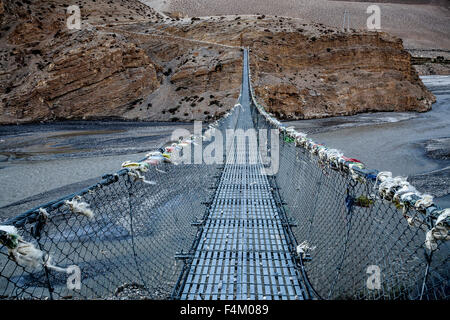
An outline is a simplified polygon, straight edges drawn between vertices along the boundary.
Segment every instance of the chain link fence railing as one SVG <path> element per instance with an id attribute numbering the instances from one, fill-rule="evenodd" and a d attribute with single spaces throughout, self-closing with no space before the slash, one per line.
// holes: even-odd
<path id="1" fill-rule="evenodd" d="M 132 288 L 135 296 L 137 290 L 139 298 L 166 299 L 170 297 L 185 263 L 176 257 L 192 250 L 192 245 L 198 236 L 198 229 L 192 224 L 203 216 L 214 193 L 217 176 L 223 168 L 223 164 L 195 164 L 193 150 L 198 147 L 203 148 L 195 137 L 185 137 L 183 141 L 151 154 L 145 159 L 137 163 L 126 164 L 125 168 L 112 175 L 106 175 L 99 183 L 80 192 L 41 206 L 0 224 L 0 299 L 93 299 L 116 298 L 123 291 Z M 227 116 L 216 122 L 214 127 L 224 131 L 235 126 L 240 111 L 230 112 Z M 176 162 L 167 150 L 178 149 L 180 158 L 189 147 L 190 164 Z"/>
<path id="2" fill-rule="evenodd" d="M 435 206 L 429 196 L 418 193 L 403 177 L 392 177 L 390 173 L 367 169 L 359 160 L 344 157 L 339 151 L 317 144 L 292 128 L 287 128 L 269 114 L 256 100 L 254 93 L 250 88 L 253 101 L 253 119 L 256 128 L 279 129 L 279 170 L 274 177 L 287 215 L 296 227 L 292 229 L 295 236 L 307 279 L 318 297 L 325 299 L 449 299 L 449 241 L 450 209 L 441 209 Z"/>

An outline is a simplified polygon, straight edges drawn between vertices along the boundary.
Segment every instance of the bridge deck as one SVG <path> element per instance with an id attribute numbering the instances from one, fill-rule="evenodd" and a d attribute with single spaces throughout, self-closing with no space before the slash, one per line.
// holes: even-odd
<path id="1" fill-rule="evenodd" d="M 303 299 L 304 295 L 299 275 L 288 247 L 287 238 L 283 229 L 282 221 L 267 176 L 262 172 L 263 166 L 259 157 L 257 163 L 250 161 L 248 143 L 245 145 L 233 144 L 233 157 L 229 154 L 207 219 L 183 288 L 180 298 L 189 300 L 210 299 L 233 300 L 258 299 Z M 247 130 L 253 127 L 248 93 L 247 56 L 244 55 L 244 72 L 241 102 L 242 106 L 236 128 Z"/>
<path id="2" fill-rule="evenodd" d="M 244 165 L 232 164 L 225 167 L 212 208 L 207 221 L 180 299 L 219 299 L 223 300 L 268 299 L 303 299 L 303 292 L 299 280 L 299 276 L 287 247 L 287 240 L 284 234 L 281 220 L 266 176 L 261 174 L 262 165 Z"/>

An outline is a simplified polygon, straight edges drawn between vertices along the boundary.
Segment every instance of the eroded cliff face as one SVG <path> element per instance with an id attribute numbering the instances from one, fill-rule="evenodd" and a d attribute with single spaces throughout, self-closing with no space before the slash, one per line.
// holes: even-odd
<path id="1" fill-rule="evenodd" d="M 424 86 L 411 65 L 410 55 L 404 50 L 400 40 L 383 33 L 360 33 L 346 34 L 334 33 L 317 36 L 306 35 L 299 33 L 282 33 L 276 35 L 276 41 L 263 46 L 264 38 L 260 35 L 254 45 L 252 66 L 255 75 L 256 93 L 264 102 L 271 112 L 284 119 L 308 119 L 376 111 L 417 111 L 421 112 L 429 110 L 435 98 Z"/>
<path id="2" fill-rule="evenodd" d="M 251 65 L 256 93 L 272 113 L 283 119 L 301 119 L 351 114 L 369 111 L 428 111 L 435 97 L 426 90 L 411 65 L 410 56 L 403 48 L 401 41 L 386 34 L 354 31 L 345 33 L 317 24 L 307 23 L 299 19 L 259 16 L 234 16 L 195 18 L 164 17 L 136 1 L 112 1 L 102 0 L 81 2 L 83 22 L 82 30 L 68 30 L 65 25 L 66 18 L 64 2 L 60 0 L 48 1 L 26 1 L 19 7 L 16 1 L 0 0 L 0 61 L 2 68 L 0 74 L 0 123 L 16 123 L 62 119 L 86 119 L 113 118 L 170 121 L 212 120 L 219 117 L 233 106 L 239 93 L 242 64 L 241 45 L 251 48 Z M 101 10 L 111 6 L 111 11 Z"/>
<path id="3" fill-rule="evenodd" d="M 0 8 L 6 8 L 1 16 L 2 28 L 0 53 L 2 69 L 0 76 L 0 123 L 16 123 L 70 119 L 87 119 L 121 117 L 141 101 L 146 96 L 159 87 L 157 76 L 157 67 L 145 52 L 120 34 L 100 32 L 90 24 L 84 24 L 81 30 L 69 30 L 66 26 L 66 15 L 65 6 L 59 1 L 51 1 L 43 3 L 38 1 L 15 2 L 2 0 Z"/>

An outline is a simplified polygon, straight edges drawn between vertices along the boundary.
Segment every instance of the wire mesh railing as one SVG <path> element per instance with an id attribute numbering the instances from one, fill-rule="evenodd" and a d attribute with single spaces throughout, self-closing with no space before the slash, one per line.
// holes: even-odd
<path id="1" fill-rule="evenodd" d="M 81 298 L 101 298 L 110 295 L 123 284 L 137 283 L 143 287 L 147 296 L 154 299 L 167 298 L 174 286 L 182 265 L 174 259 L 176 252 L 189 249 L 197 231 L 191 225 L 198 213 L 204 211 L 203 202 L 208 201 L 209 187 L 217 168 L 213 166 L 193 165 L 174 166 L 170 165 L 159 166 L 166 173 L 154 172 L 145 174 L 145 179 L 158 181 L 156 185 L 149 185 L 141 181 L 137 181 L 125 171 L 110 177 L 81 197 L 82 202 L 89 204 L 94 216 L 90 218 L 72 211 L 66 203 L 41 207 L 41 212 L 33 213 L 22 219 L 8 222 L 17 228 L 22 239 L 44 253 L 41 263 L 36 267 L 19 261 L 12 255 L 7 253 L 12 249 L 2 247 L 0 252 L 0 293 L 3 298 L 38 298 L 51 297 L 56 299 L 74 295 Z M 81 291 L 68 291 L 66 284 L 67 276 L 65 272 L 56 271 L 51 267 L 44 265 L 50 255 L 52 265 L 65 268 L 72 265 L 78 266 L 81 270 Z"/>
<path id="2" fill-rule="evenodd" d="M 195 164 L 193 148 L 198 148 L 197 137 L 184 137 L 180 142 L 148 154 L 146 158 L 136 163 L 125 162 L 123 169 L 112 175 L 105 175 L 99 183 L 77 193 L 41 206 L 0 224 L 0 299 L 79 299 L 114 298 L 125 288 L 138 289 L 140 298 L 159 299 L 169 299 L 185 262 L 174 257 L 190 250 L 199 230 L 191 224 L 201 217 L 213 195 L 217 176 L 223 167 L 221 163 L 205 164 Z M 240 112 L 232 112 L 214 124 L 218 128 L 232 128 Z M 190 162 L 177 164 L 174 156 L 183 157 L 183 153 L 191 158 Z"/>
<path id="3" fill-rule="evenodd" d="M 253 120 L 258 128 L 276 129 L 280 132 L 279 143 L 279 169 L 275 177 L 287 215 L 296 226 L 293 230 L 304 267 L 306 277 L 318 296 L 325 299 L 449 299 L 449 241 L 450 209 L 443 210 L 433 204 L 432 197 L 420 193 L 402 177 L 392 177 L 391 173 L 369 170 L 358 160 L 345 157 L 338 151 L 313 142 L 303 134 L 285 126 L 266 112 L 265 108 L 257 102 L 253 91 L 250 87 L 253 104 Z"/>

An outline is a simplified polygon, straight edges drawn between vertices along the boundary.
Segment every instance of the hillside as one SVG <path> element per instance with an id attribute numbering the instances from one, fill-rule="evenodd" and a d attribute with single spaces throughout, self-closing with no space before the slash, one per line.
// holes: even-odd
<path id="1" fill-rule="evenodd" d="M 217 118 L 233 106 L 238 95 L 242 66 L 240 46 L 250 46 L 256 92 L 280 118 L 300 119 L 352 114 L 369 111 L 427 111 L 435 97 L 426 90 L 411 65 L 410 54 L 404 50 L 401 40 L 385 33 L 376 33 L 357 30 L 349 32 L 300 19 L 260 15 L 223 16 L 197 18 L 182 18 L 173 14 L 168 17 L 159 13 L 137 1 L 114 1 L 110 0 L 78 1 L 84 22 L 81 30 L 68 30 L 65 26 L 65 2 L 61 0 L 40 1 L 34 0 L 20 1 L 0 0 L 0 64 L 0 124 L 73 119 L 112 119 L 174 121 L 211 120 Z"/>

